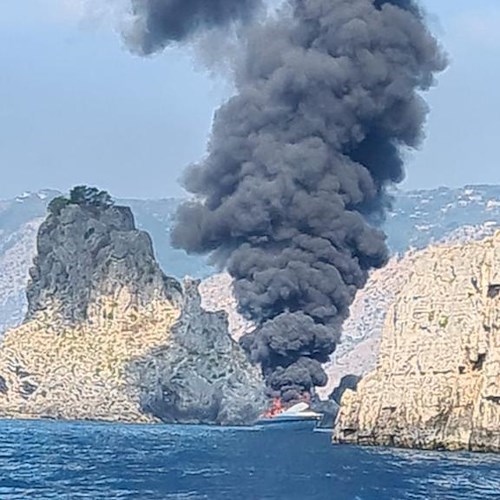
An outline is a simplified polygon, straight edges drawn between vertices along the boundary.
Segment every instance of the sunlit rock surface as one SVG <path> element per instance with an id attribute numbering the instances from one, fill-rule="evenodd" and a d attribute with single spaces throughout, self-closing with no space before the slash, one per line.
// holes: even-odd
<path id="1" fill-rule="evenodd" d="M 131 211 L 125 207 L 98 208 L 69 205 L 58 215 L 49 215 L 40 227 L 37 240 L 37 256 L 30 272 L 31 279 L 27 289 L 28 311 L 22 326 L 7 332 L 0 346 L 0 417 L 79 419 L 136 422 L 159 422 L 248 423 L 257 416 L 263 405 L 263 383 L 258 370 L 249 363 L 240 348 L 230 337 L 225 313 L 208 313 L 202 310 L 196 282 L 187 282 L 184 288 L 176 279 L 166 277 L 155 260 L 152 243 L 147 233 L 137 230 Z"/>
<path id="2" fill-rule="evenodd" d="M 365 288 L 358 293 L 350 311 L 350 317 L 343 326 L 342 342 L 326 368 L 329 378 L 328 386 L 319 390 L 322 397 L 327 397 L 346 374 L 364 375 L 375 368 L 386 312 L 406 280 L 416 253 L 433 242 L 448 241 L 463 242 L 491 235 L 500 223 L 500 186 L 471 186 L 457 189 L 438 189 L 395 193 L 394 207 L 383 228 L 388 234 L 388 243 L 394 255 L 387 267 L 373 272 Z M 46 212 L 46 204 L 60 192 L 41 191 L 37 193 L 26 193 L 15 199 L 0 202 L 0 337 L 6 329 L 20 325 L 27 311 L 26 290 L 28 274 L 36 249 L 36 234 Z M 178 200 L 132 200 L 125 204 L 131 206 L 139 228 L 146 230 L 153 239 L 157 259 L 166 274 L 180 279 L 186 274 L 196 277 L 204 277 L 213 272 L 202 260 L 171 248 L 169 234 Z M 230 277 L 224 274 L 211 276 L 201 283 L 202 307 L 209 311 L 227 311 L 231 334 L 237 339 L 252 329 L 252 325 L 238 314 Z"/>
<path id="3" fill-rule="evenodd" d="M 432 247 L 414 257 L 407 283 L 402 288 L 387 315 L 376 369 L 362 379 L 356 392 L 347 390 L 343 397 L 334 437 L 337 442 L 453 450 L 462 449 L 489 451 L 500 451 L 500 232 L 493 237 L 479 242 L 449 246 Z"/>

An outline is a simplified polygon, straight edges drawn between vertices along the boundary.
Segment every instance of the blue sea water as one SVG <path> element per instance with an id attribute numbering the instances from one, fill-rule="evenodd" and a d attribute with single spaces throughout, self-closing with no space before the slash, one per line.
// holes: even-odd
<path id="1" fill-rule="evenodd" d="M 281 499 L 286 500 L 465 499 L 500 499 L 500 457 L 491 455 L 434 453 L 341 446 L 331 446 L 329 433 L 302 431 L 215 428 L 180 426 L 136 426 L 76 423 L 6 421 L 0 423 L 0 499 L 114 499 L 247 500 Z"/>

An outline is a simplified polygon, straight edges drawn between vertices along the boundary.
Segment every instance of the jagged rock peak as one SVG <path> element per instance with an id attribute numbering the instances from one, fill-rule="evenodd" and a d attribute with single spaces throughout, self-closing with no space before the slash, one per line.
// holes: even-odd
<path id="1" fill-rule="evenodd" d="M 250 363 L 242 349 L 229 335 L 227 315 L 223 312 L 207 312 L 202 309 L 197 281 L 186 281 L 183 289 L 180 283 L 164 275 L 155 259 L 151 240 L 145 232 L 137 230 L 130 209 L 113 205 L 108 193 L 82 186 L 83 195 L 89 194 L 90 203 L 59 197 L 50 203 L 48 216 L 40 228 L 37 241 L 38 256 L 33 267 L 27 296 L 29 303 L 28 318 L 17 328 L 7 331 L 0 345 L 0 418 L 46 418 L 135 422 L 173 422 L 219 424 L 247 424 L 255 420 L 266 404 L 263 380 L 259 369 Z"/>
<path id="2" fill-rule="evenodd" d="M 31 319 L 41 312 L 54 307 L 65 321 L 76 322 L 88 320 L 89 305 L 104 296 L 115 296 L 125 287 L 138 307 L 142 306 L 155 299 L 165 299 L 178 304 L 181 300 L 181 286 L 175 279 L 166 277 L 156 261 L 150 235 L 136 228 L 132 211 L 126 206 L 90 206 L 75 204 L 68 204 L 50 213 L 40 228 L 37 239 L 37 256 L 30 271 L 30 280 L 27 290 L 28 308 L 27 319 Z"/>

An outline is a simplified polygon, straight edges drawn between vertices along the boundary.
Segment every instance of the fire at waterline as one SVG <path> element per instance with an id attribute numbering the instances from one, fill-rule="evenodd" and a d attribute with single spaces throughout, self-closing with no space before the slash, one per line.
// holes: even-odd
<path id="1" fill-rule="evenodd" d="M 323 369 L 340 340 L 342 326 L 357 291 L 365 286 L 370 270 L 384 266 L 389 256 L 384 234 L 379 227 L 391 202 L 386 190 L 404 179 L 403 150 L 420 146 L 428 108 L 421 94 L 435 83 L 435 75 L 446 68 L 446 56 L 427 26 L 425 14 L 415 0 L 285 0 L 278 9 L 266 12 L 266 3 L 259 0 L 131 0 L 133 19 L 124 36 L 132 51 L 146 55 L 163 50 L 173 44 L 190 43 L 202 34 L 219 33 L 235 36 L 237 48 L 230 58 L 235 94 L 216 112 L 206 158 L 187 169 L 183 185 L 194 196 L 179 209 L 172 238 L 175 245 L 191 253 L 210 255 L 211 261 L 231 274 L 240 312 L 256 324 L 256 329 L 240 340 L 252 361 L 261 365 L 272 403 L 271 414 L 298 402 L 309 402 L 317 386 L 324 386 L 328 379 Z M 212 54 L 222 60 L 225 54 Z"/>

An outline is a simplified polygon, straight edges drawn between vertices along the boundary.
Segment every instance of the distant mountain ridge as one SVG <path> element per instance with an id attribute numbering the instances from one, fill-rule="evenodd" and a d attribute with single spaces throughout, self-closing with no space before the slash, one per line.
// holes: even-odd
<path id="1" fill-rule="evenodd" d="M 388 236 L 388 243 L 393 253 L 403 254 L 410 249 L 422 249 L 433 243 L 457 239 L 461 239 L 461 234 L 467 236 L 467 228 L 474 228 L 481 229 L 487 235 L 493 234 L 496 227 L 500 226 L 500 185 L 474 185 L 461 188 L 438 188 L 430 190 L 420 190 L 396 193 L 393 211 L 389 214 L 384 229 Z"/>
<path id="2" fill-rule="evenodd" d="M 394 208 L 388 216 L 384 228 L 388 235 L 388 244 L 394 254 L 403 254 L 411 248 L 420 249 L 438 241 L 471 239 L 492 234 L 500 222 L 500 186 L 478 185 L 456 189 L 442 188 L 394 193 Z M 46 214 L 46 208 L 51 199 L 61 193 L 53 190 L 43 190 L 36 193 L 24 193 L 15 199 L 0 201 L 0 332 L 19 323 L 24 316 L 26 307 L 25 290 L 28 273 L 35 251 L 35 239 L 38 228 Z M 182 251 L 173 249 L 170 243 L 169 233 L 173 223 L 173 218 L 180 200 L 171 198 L 160 200 L 116 200 L 131 207 L 139 229 L 147 231 L 152 237 L 158 261 L 163 271 L 180 279 L 186 275 L 203 279 L 216 272 L 202 257 L 189 256 Z"/>

